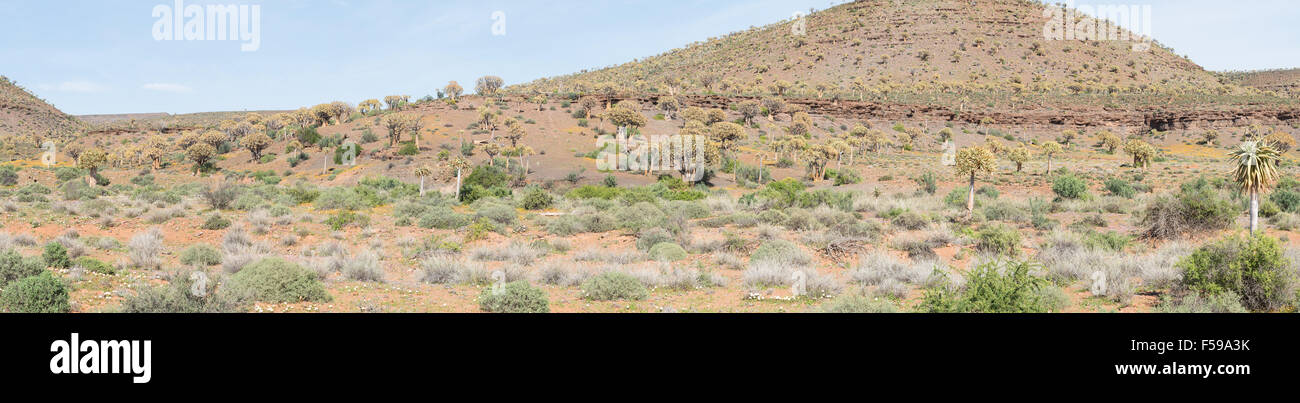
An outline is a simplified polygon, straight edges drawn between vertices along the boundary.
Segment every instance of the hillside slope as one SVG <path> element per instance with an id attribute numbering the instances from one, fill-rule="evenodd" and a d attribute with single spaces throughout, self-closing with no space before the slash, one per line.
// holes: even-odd
<path id="1" fill-rule="evenodd" d="M 812 13 L 801 22 L 790 20 L 735 33 L 618 66 L 536 81 L 510 88 L 519 93 L 709 93 L 756 96 L 781 94 L 787 97 L 828 98 L 953 105 L 985 102 L 982 96 L 994 96 L 1000 103 L 1009 97 L 1022 102 L 1052 102 L 1052 95 L 1067 98 L 1069 104 L 1089 103 L 1103 104 L 1236 103 L 1232 96 L 1259 98 L 1256 91 L 1222 83 L 1219 77 L 1156 43 L 1144 51 L 1135 51 L 1130 41 L 1045 40 L 1045 5 L 1029 0 L 863 0 Z M 796 26 L 801 23 L 805 34 L 795 35 Z"/>
<path id="2" fill-rule="evenodd" d="M 5 140 L 6 147 L 13 143 L 7 140 L 16 138 L 33 145 L 31 135 L 43 138 L 70 138 L 85 129 L 86 125 L 74 117 L 68 115 L 14 83 L 4 76 L 0 76 L 0 139 Z"/>

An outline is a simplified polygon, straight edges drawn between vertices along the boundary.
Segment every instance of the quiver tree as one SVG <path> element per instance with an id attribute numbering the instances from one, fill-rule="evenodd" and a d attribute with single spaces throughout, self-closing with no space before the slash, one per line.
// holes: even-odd
<path id="1" fill-rule="evenodd" d="M 1022 172 L 1024 163 L 1028 161 L 1030 157 L 1029 149 L 1023 144 L 1020 145 L 1011 149 L 1007 154 L 1007 159 L 1015 163 L 1016 167 L 1016 172 Z"/>
<path id="2" fill-rule="evenodd" d="M 464 90 L 456 81 L 450 81 L 443 89 L 444 93 L 454 101 L 458 101 Z"/>
<path id="3" fill-rule="evenodd" d="M 414 169 L 414 174 L 418 177 L 420 182 L 419 187 L 419 194 L 421 198 L 425 195 L 425 178 L 432 174 L 432 170 L 426 165 L 421 165 Z"/>
<path id="4" fill-rule="evenodd" d="M 480 77 L 476 82 L 475 90 L 479 95 L 486 96 L 492 96 L 497 94 L 500 89 L 504 86 L 504 80 L 500 77 L 488 75 L 488 76 Z"/>
<path id="5" fill-rule="evenodd" d="M 1043 144 L 1043 153 L 1047 160 L 1047 166 L 1045 175 L 1050 175 L 1052 171 L 1052 164 L 1053 156 L 1063 151 L 1062 147 L 1058 143 L 1049 141 Z"/>
<path id="6" fill-rule="evenodd" d="M 1147 168 L 1157 153 L 1155 147 L 1141 140 L 1133 139 L 1125 144 L 1125 152 L 1131 155 L 1133 159 L 1133 166 L 1136 168 Z"/>
<path id="7" fill-rule="evenodd" d="M 200 172 L 203 166 L 209 162 L 213 158 L 217 155 L 216 148 L 206 143 L 199 142 L 186 149 L 186 156 L 195 163 L 195 175 L 197 176 Z"/>
<path id="8" fill-rule="evenodd" d="M 676 97 L 670 96 L 666 96 L 659 99 L 658 107 L 663 111 L 665 115 L 669 120 L 674 120 L 680 107 L 680 103 Z"/>
<path id="9" fill-rule="evenodd" d="M 1249 211 L 1250 217 L 1249 230 L 1253 236 L 1258 228 L 1258 219 L 1259 197 L 1261 193 L 1269 189 L 1277 180 L 1277 163 L 1280 158 L 1280 153 L 1269 144 L 1255 141 L 1246 141 L 1241 144 L 1228 155 L 1234 165 L 1234 171 L 1233 178 L 1240 188 L 1249 195 L 1250 207 Z"/>
<path id="10" fill-rule="evenodd" d="M 976 176 L 981 173 L 990 173 L 996 168 L 996 158 L 993 153 L 983 147 L 969 147 L 959 150 L 956 156 L 956 172 L 959 176 L 967 176 L 969 188 L 967 198 L 967 207 L 968 215 L 973 214 Z"/>
<path id="11" fill-rule="evenodd" d="M 255 133 L 244 137 L 240 141 L 240 145 L 249 150 L 252 155 L 254 161 L 260 160 L 262 156 L 262 152 L 271 145 L 272 141 L 270 137 L 262 133 Z"/>
<path id="12" fill-rule="evenodd" d="M 98 148 L 89 148 L 82 152 L 77 161 L 77 167 L 88 171 L 90 176 L 95 180 L 96 184 L 105 185 L 101 179 L 98 170 L 101 167 L 106 165 L 108 161 L 108 156 L 106 152 Z"/>

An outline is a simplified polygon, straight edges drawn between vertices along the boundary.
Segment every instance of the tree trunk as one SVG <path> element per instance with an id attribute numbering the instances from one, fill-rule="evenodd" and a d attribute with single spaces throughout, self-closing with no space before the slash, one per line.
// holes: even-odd
<path id="1" fill-rule="evenodd" d="M 967 202 L 968 217 L 973 216 L 974 201 L 975 193 L 975 174 L 973 171 L 970 175 Z"/>
<path id="2" fill-rule="evenodd" d="M 419 192 L 420 197 L 424 197 L 425 195 L 425 177 L 421 175 L 420 180 L 420 194 Z"/>
<path id="3" fill-rule="evenodd" d="M 1258 212 L 1259 200 L 1258 191 L 1252 189 L 1250 196 L 1250 234 L 1253 236 L 1258 228 Z"/>
<path id="4" fill-rule="evenodd" d="M 457 168 L 456 179 L 456 186 L 455 193 L 457 202 L 461 201 L 460 200 L 461 182 L 461 178 L 462 170 L 459 168 Z"/>

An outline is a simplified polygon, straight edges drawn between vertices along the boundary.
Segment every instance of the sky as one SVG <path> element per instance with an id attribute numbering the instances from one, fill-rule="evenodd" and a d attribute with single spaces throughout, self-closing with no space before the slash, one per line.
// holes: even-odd
<path id="1" fill-rule="evenodd" d="M 789 18 L 797 12 L 830 7 L 844 1 L 814 0 L 188 0 L 183 5 L 258 5 L 261 12 L 255 51 L 242 51 L 252 40 L 155 40 L 160 18 L 153 15 L 156 8 L 174 9 L 176 0 L 0 0 L 0 73 L 70 114 L 93 114 L 291 109 L 340 99 L 351 103 L 392 94 L 430 95 L 453 79 L 470 91 L 476 78 L 488 74 L 500 76 L 509 84 L 614 65 L 663 52 L 712 37 Z M 1152 33 L 1157 40 L 1211 70 L 1245 70 L 1300 67 L 1300 5 L 1292 0 L 1149 0 L 1131 4 L 1152 5 Z M 1119 4 L 1117 0 L 1076 0 L 1074 5 Z"/>

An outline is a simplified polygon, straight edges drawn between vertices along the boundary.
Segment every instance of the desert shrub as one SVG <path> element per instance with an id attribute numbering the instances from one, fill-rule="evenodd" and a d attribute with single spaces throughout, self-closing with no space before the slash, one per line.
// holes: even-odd
<path id="1" fill-rule="evenodd" d="M 63 182 L 82 177 L 86 175 L 85 171 L 81 169 L 73 167 L 60 167 L 55 169 L 55 176 L 58 181 Z"/>
<path id="2" fill-rule="evenodd" d="M 57 278 L 49 272 L 43 272 L 38 275 L 31 276 L 9 283 L 0 293 L 0 310 L 15 313 L 64 313 L 70 311 L 69 294 L 69 288 L 62 279 Z"/>
<path id="3" fill-rule="evenodd" d="M 910 211 L 905 211 L 893 217 L 890 221 L 893 226 L 907 230 L 917 230 L 925 228 L 929 225 L 929 220 L 917 213 Z"/>
<path id="4" fill-rule="evenodd" d="M 806 231 L 815 230 L 821 227 L 821 224 L 809 211 L 801 209 L 794 209 L 788 216 L 783 224 L 786 227 L 792 230 L 799 231 Z"/>
<path id="5" fill-rule="evenodd" d="M 231 220 L 224 217 L 219 214 L 215 213 L 210 215 L 201 226 L 202 229 L 209 230 L 219 230 L 227 228 L 232 224 Z"/>
<path id="6" fill-rule="evenodd" d="M 638 235 L 638 238 L 636 244 L 638 250 L 647 251 L 651 249 L 651 247 L 664 242 L 672 242 L 676 240 L 670 232 L 662 228 L 650 228 L 641 231 Z"/>
<path id="7" fill-rule="evenodd" d="M 514 281 L 504 285 L 499 292 L 493 288 L 486 289 L 478 299 L 480 309 L 487 312 L 502 313 L 549 313 L 549 304 L 546 293 L 541 289 L 530 285 L 525 281 Z"/>
<path id="8" fill-rule="evenodd" d="M 1290 271 L 1290 263 L 1283 254 L 1281 244 L 1277 239 L 1264 235 L 1257 235 L 1249 238 L 1230 236 L 1219 241 L 1204 245 L 1180 261 L 1176 266 L 1183 271 L 1182 286 L 1196 292 L 1212 295 L 1230 291 L 1239 295 L 1243 305 L 1253 311 L 1270 311 L 1278 309 L 1292 302 L 1295 296 L 1292 292 L 1296 274 Z"/>
<path id="9" fill-rule="evenodd" d="M 1164 239 L 1176 238 L 1191 233 L 1220 230 L 1229 227 L 1238 215 L 1238 210 L 1232 201 L 1225 197 L 1205 180 L 1184 183 L 1178 193 L 1155 198 L 1146 207 L 1141 216 L 1142 235 L 1147 238 Z"/>
<path id="10" fill-rule="evenodd" d="M 42 256 L 47 267 L 66 269 L 71 266 L 71 260 L 68 255 L 67 250 L 60 242 L 50 242 L 45 245 Z"/>
<path id="11" fill-rule="evenodd" d="M 850 292 L 839 296 L 824 304 L 817 311 L 827 313 L 897 313 L 899 311 L 896 305 L 887 299 L 868 297 L 859 293 L 854 293 Z"/>
<path id="12" fill-rule="evenodd" d="M 0 166 L 0 186 L 15 186 L 18 181 L 17 169 L 14 167 L 5 165 L 7 166 Z"/>
<path id="13" fill-rule="evenodd" d="M 255 297 L 251 290 L 213 279 L 198 281 L 200 271 L 182 271 L 172 274 L 168 284 L 142 288 L 136 294 L 129 296 L 124 300 L 121 308 L 123 313 L 229 313 L 246 312 Z"/>
<path id="14" fill-rule="evenodd" d="M 469 224 L 470 220 L 469 216 L 458 213 L 447 207 L 443 206 L 431 208 L 420 216 L 418 224 L 421 228 L 454 229 L 460 228 Z"/>
<path id="15" fill-rule="evenodd" d="M 976 243 L 975 248 L 981 252 L 999 254 L 1013 257 L 1019 255 L 1021 238 L 1020 233 L 1014 228 L 999 224 L 994 224 L 985 226 L 975 234 Z"/>
<path id="16" fill-rule="evenodd" d="M 1088 185 L 1084 180 L 1072 174 L 1059 176 L 1053 180 L 1052 191 L 1060 198 L 1070 200 L 1085 199 L 1088 195 Z"/>
<path id="17" fill-rule="evenodd" d="M 1278 190 L 1272 193 L 1269 198 L 1280 210 L 1291 213 L 1300 213 L 1300 191 L 1286 189 L 1288 190 Z"/>
<path id="18" fill-rule="evenodd" d="M 221 252 L 211 245 L 204 243 L 200 243 L 189 246 L 181 252 L 180 257 L 181 264 L 196 266 L 212 266 L 221 264 L 222 258 Z"/>
<path id="19" fill-rule="evenodd" d="M 43 272 L 46 266 L 44 262 L 38 257 L 24 257 L 16 251 L 12 250 L 6 250 L 0 253 L 0 288 L 11 282 L 24 278 L 37 275 Z"/>
<path id="20" fill-rule="evenodd" d="M 1136 189 L 1128 182 L 1121 179 L 1113 178 L 1105 181 L 1104 186 L 1111 195 L 1132 199 L 1136 194 Z"/>
<path id="21" fill-rule="evenodd" d="M 337 231 L 349 226 L 354 226 L 363 228 L 369 225 L 369 217 L 366 215 L 347 210 L 343 210 L 330 215 L 323 223 L 330 227 L 332 230 Z"/>
<path id="22" fill-rule="evenodd" d="M 650 202 L 638 202 L 618 210 L 614 215 L 616 228 L 632 231 L 638 231 L 649 228 L 656 227 L 662 227 L 666 225 L 666 219 L 663 211 Z"/>
<path id="23" fill-rule="evenodd" d="M 1010 203 L 999 201 L 995 201 L 984 206 L 983 211 L 985 219 L 993 221 L 1001 221 L 1018 223 L 1031 222 L 1031 214 L 1025 210 Z"/>
<path id="24" fill-rule="evenodd" d="M 149 269 L 156 269 L 163 264 L 160 256 L 162 252 L 162 231 L 154 227 L 150 229 L 134 235 L 126 245 L 127 249 L 127 256 L 136 268 Z"/>
<path id="25" fill-rule="evenodd" d="M 687 258 L 687 252 L 678 244 L 670 242 L 661 242 L 651 247 L 648 254 L 653 259 L 659 261 L 675 261 Z"/>
<path id="26" fill-rule="evenodd" d="M 376 282 L 383 282 L 385 278 L 385 274 L 378 254 L 371 250 L 366 249 L 357 253 L 345 262 L 343 264 L 341 271 L 344 277 L 350 280 Z"/>
<path id="27" fill-rule="evenodd" d="M 1053 301 L 1045 297 L 1041 289 L 1049 286 L 1047 281 L 1029 274 L 1033 266 L 1027 262 L 1008 262 L 1004 263 L 990 262 L 979 266 L 967 274 L 965 287 L 958 289 L 940 286 L 928 288 L 918 308 L 922 312 L 945 313 L 1038 313 L 1051 311 Z"/>
<path id="28" fill-rule="evenodd" d="M 600 273 L 584 281 L 580 287 L 583 298 L 595 301 L 622 300 L 642 300 L 648 296 L 648 292 L 644 285 L 636 278 L 626 273 L 611 270 Z"/>
<path id="29" fill-rule="evenodd" d="M 518 213 L 515 208 L 508 205 L 493 203 L 484 203 L 475 212 L 477 217 L 489 219 L 498 224 L 505 225 L 515 225 L 518 221 Z"/>
<path id="30" fill-rule="evenodd" d="M 1199 314 L 1212 313 L 1249 313 L 1248 309 L 1241 304 L 1241 298 L 1233 291 L 1224 291 L 1216 294 L 1204 295 L 1193 293 L 1181 298 L 1174 298 L 1164 302 L 1156 307 L 1156 312 L 1165 313 L 1195 313 Z"/>
<path id="31" fill-rule="evenodd" d="M 461 259 L 445 256 L 432 256 L 421 260 L 420 265 L 419 281 L 434 284 L 469 284 L 478 282 L 480 278 L 484 279 L 488 277 L 486 271 L 480 266 L 469 263 Z"/>
<path id="32" fill-rule="evenodd" d="M 258 301 L 271 302 L 300 302 L 305 301 L 324 302 L 332 299 L 315 273 L 298 265 L 280 258 L 266 258 L 244 267 L 237 273 L 231 276 L 231 281 L 236 285 L 250 288 Z"/>
<path id="33" fill-rule="evenodd" d="M 521 207 L 527 210 L 541 210 L 550 208 L 553 203 L 553 200 L 549 193 L 539 188 L 534 188 L 528 192 L 520 203 Z"/>
<path id="34" fill-rule="evenodd" d="M 762 243 L 752 254 L 750 259 L 752 263 L 765 262 L 789 265 L 804 266 L 812 263 L 812 258 L 796 244 L 785 240 L 776 239 Z"/>
<path id="35" fill-rule="evenodd" d="M 1132 237 L 1112 231 L 1103 233 L 1097 232 L 1092 232 L 1086 235 L 1083 241 L 1085 245 L 1091 248 L 1119 252 L 1123 252 L 1133 240 Z"/>
<path id="36" fill-rule="evenodd" d="M 480 247 L 470 251 L 470 255 L 474 260 L 481 261 L 507 261 L 522 265 L 530 265 L 538 258 L 546 254 L 546 250 L 517 242 L 513 242 L 503 247 L 499 245 Z"/>
<path id="37" fill-rule="evenodd" d="M 228 209 L 240 194 L 238 186 L 228 182 L 220 182 L 200 191 L 200 195 L 209 206 L 215 210 L 223 210 Z"/>
<path id="38" fill-rule="evenodd" d="M 116 269 L 111 265 L 103 261 L 86 256 L 84 256 L 74 260 L 74 267 L 80 267 L 87 271 L 103 274 L 110 275 L 116 274 Z"/>

